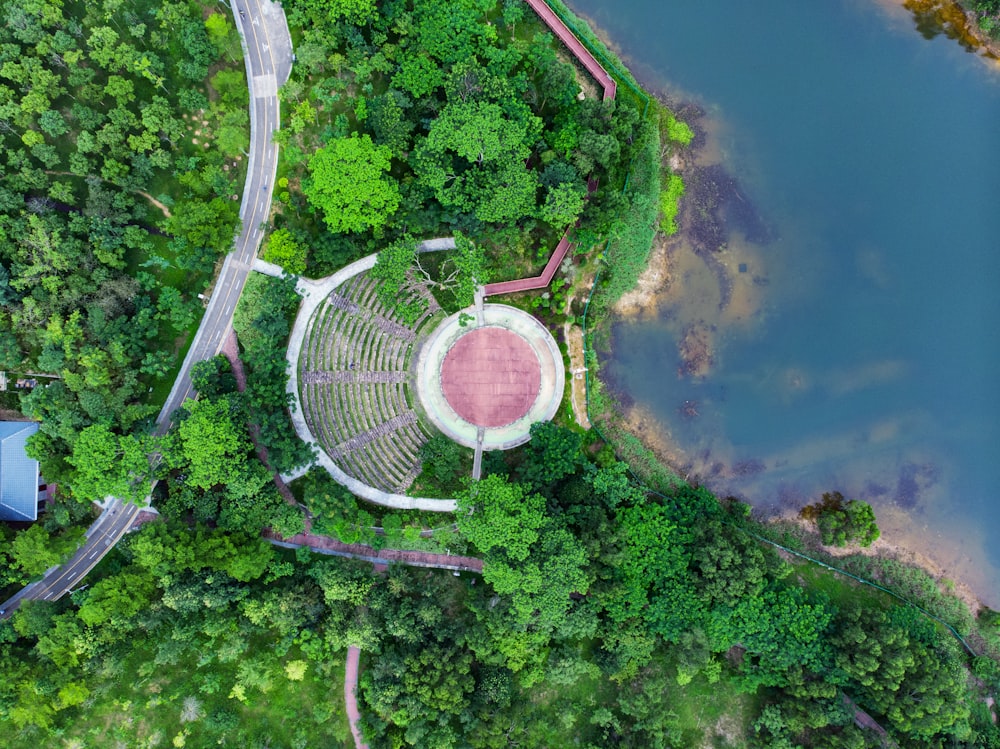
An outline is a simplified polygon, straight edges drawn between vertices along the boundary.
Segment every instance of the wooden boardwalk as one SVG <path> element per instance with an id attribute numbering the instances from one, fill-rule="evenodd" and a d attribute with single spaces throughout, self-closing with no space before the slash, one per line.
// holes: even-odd
<path id="1" fill-rule="evenodd" d="M 604 100 L 613 100 L 616 96 L 616 83 L 604 68 L 554 12 L 544 0 L 526 0 L 527 4 L 533 9 L 540 18 L 597 81 L 604 91 Z"/>
<path id="2" fill-rule="evenodd" d="M 513 293 L 527 290 L 544 288 L 548 286 L 570 248 L 574 246 L 569 240 L 570 230 L 567 230 L 556 247 L 540 276 L 487 284 L 484 292 L 488 296 L 499 294 Z"/>
<path id="3" fill-rule="evenodd" d="M 540 18 L 604 89 L 604 101 L 614 100 L 616 96 L 617 86 L 613 78 L 555 13 L 544 0 L 526 0 L 527 4 L 533 9 Z M 486 296 L 513 293 L 547 287 L 570 249 L 575 246 L 569 239 L 573 226 L 564 233 L 540 276 L 487 284 L 484 288 Z M 588 182 L 588 195 L 597 189 L 597 180 L 590 178 Z"/>
<path id="4" fill-rule="evenodd" d="M 427 552 L 390 549 L 377 550 L 369 546 L 358 544 L 345 544 L 331 538 L 312 534 L 307 532 L 287 538 L 283 538 L 270 530 L 264 530 L 263 537 L 276 545 L 292 548 L 306 547 L 320 553 L 356 559 L 374 564 L 401 564 L 412 566 L 481 573 L 483 568 L 483 563 L 481 559 L 476 558 Z"/>

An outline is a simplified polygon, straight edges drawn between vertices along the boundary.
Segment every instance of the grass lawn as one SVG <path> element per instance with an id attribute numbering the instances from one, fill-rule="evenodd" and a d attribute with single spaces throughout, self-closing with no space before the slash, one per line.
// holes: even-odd
<path id="1" fill-rule="evenodd" d="M 801 559 L 795 559 L 791 562 L 793 569 L 792 577 L 808 590 L 826 594 L 836 606 L 842 607 L 846 604 L 859 604 L 868 609 L 875 608 L 886 609 L 897 602 L 895 598 L 870 586 L 862 584 L 843 575 L 837 574 Z"/>
<path id="2" fill-rule="evenodd" d="M 671 701 L 678 716 L 685 739 L 684 745 L 694 747 L 730 747 L 734 749 L 746 746 L 746 737 L 750 728 L 751 720 L 759 711 L 758 707 L 759 697 L 738 691 L 734 682 L 724 676 L 718 683 L 711 684 L 702 676 L 698 676 L 688 685 L 671 690 Z"/>
<path id="3" fill-rule="evenodd" d="M 600 725 L 609 710 L 622 719 L 621 710 L 616 705 L 621 690 L 638 689 L 643 681 L 653 680 L 664 693 L 666 707 L 655 708 L 659 718 L 672 713 L 680 741 L 677 745 L 694 749 L 702 747 L 739 749 L 746 746 L 746 737 L 752 716 L 756 714 L 758 698 L 738 691 L 735 682 L 724 673 L 718 682 L 710 684 L 701 674 L 686 686 L 679 686 L 674 678 L 676 667 L 672 658 L 658 654 L 636 681 L 620 686 L 603 676 L 583 676 L 569 686 L 559 686 L 546 682 L 515 695 L 513 702 L 523 706 L 516 714 L 524 746 L 568 746 L 571 738 L 573 745 L 585 745 L 589 742 L 603 747 L 614 741 L 614 728 L 605 729 Z"/>
<path id="4" fill-rule="evenodd" d="M 77 714 L 65 716 L 59 747 L 89 748 L 120 747 L 285 747 L 352 747 L 343 699 L 344 660 L 325 663 L 322 675 L 311 661 L 301 682 L 287 679 L 282 667 L 287 661 L 305 658 L 294 650 L 279 662 L 273 659 L 272 687 L 265 693 L 249 689 L 244 703 L 230 696 L 238 663 L 198 667 L 198 653 L 186 652 L 175 665 L 158 665 L 153 662 L 154 648 L 139 646 L 117 669 L 107 668 L 93 679 L 91 697 L 80 707 L 69 710 Z M 11 724 L 0 726 L 0 744 L 11 749 L 39 749 L 39 734 L 34 731 L 17 732 Z M 254 643 L 247 655 L 269 651 L 273 644 L 262 640 Z"/>

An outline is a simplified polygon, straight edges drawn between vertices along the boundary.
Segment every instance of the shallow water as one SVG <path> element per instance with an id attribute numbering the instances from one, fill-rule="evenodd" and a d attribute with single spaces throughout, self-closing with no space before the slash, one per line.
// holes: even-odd
<path id="1" fill-rule="evenodd" d="M 682 454 L 688 470 L 718 491 L 742 495 L 767 512 L 796 509 L 834 488 L 872 502 L 889 537 L 934 557 L 950 575 L 968 581 L 988 604 L 1000 606 L 1000 428 L 1000 333 L 1000 70 L 941 34 L 928 40 L 902 8 L 872 0 L 658 2 L 647 0 L 574 0 L 573 7 L 605 30 L 646 84 L 703 106 L 711 151 L 735 180 L 738 201 L 730 200 L 727 246 L 715 268 L 684 247 L 674 247 L 670 282 L 654 312 L 615 324 L 610 357 L 603 367 L 610 385 L 655 420 L 657 432 Z M 685 369 L 677 349 L 682 337 L 694 328 L 708 340 L 712 363 L 704 377 Z M 719 294 L 720 268 L 732 278 L 731 297 Z M 769 229 L 747 238 L 748 216 Z"/>

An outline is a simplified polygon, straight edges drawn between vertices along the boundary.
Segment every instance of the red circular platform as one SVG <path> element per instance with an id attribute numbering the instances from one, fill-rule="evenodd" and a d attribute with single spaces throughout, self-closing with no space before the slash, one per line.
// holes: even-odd
<path id="1" fill-rule="evenodd" d="M 530 345 L 520 336 L 504 328 L 486 327 L 472 330 L 459 338 L 445 356 L 441 370 L 441 384 L 444 395 L 449 404 L 462 419 L 479 427 L 500 427 L 508 425 L 525 415 L 530 409 L 538 396 L 541 379 L 541 367 L 537 356 Z"/>

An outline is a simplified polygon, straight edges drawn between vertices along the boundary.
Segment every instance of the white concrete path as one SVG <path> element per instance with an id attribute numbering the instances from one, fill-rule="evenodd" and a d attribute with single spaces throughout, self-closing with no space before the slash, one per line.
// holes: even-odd
<path id="1" fill-rule="evenodd" d="M 255 258 L 252 266 L 252 270 L 272 277 L 279 278 L 283 277 L 285 273 L 284 269 L 279 265 L 266 261 L 260 258 Z"/>

